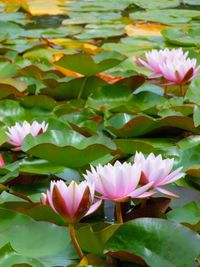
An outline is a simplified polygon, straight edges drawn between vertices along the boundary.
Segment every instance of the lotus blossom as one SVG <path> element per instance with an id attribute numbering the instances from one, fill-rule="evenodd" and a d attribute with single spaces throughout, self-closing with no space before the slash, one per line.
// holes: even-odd
<path id="1" fill-rule="evenodd" d="M 4 167 L 5 163 L 2 155 L 0 153 L 0 167 Z"/>
<path id="2" fill-rule="evenodd" d="M 139 183 L 141 175 L 141 165 L 139 164 L 123 163 L 123 164 L 118 161 L 116 161 L 114 165 L 108 164 L 104 166 L 99 165 L 95 168 L 91 165 L 91 171 L 87 171 L 84 176 L 87 181 L 95 184 L 96 191 L 101 194 L 100 198 L 110 200 L 117 202 L 125 202 L 132 198 L 145 198 L 150 196 L 154 193 L 150 192 L 145 192 L 153 186 L 153 181 L 147 184 L 138 188 L 137 187 Z"/>
<path id="3" fill-rule="evenodd" d="M 135 164 L 141 164 L 142 168 L 142 174 L 141 178 L 140 183 L 144 185 L 149 183 L 152 182 L 152 188 L 154 188 L 158 191 L 162 193 L 171 197 L 178 197 L 178 196 L 167 190 L 162 187 L 162 186 L 176 181 L 181 178 L 185 175 L 182 171 L 181 173 L 182 167 L 179 168 L 174 171 L 172 171 L 173 166 L 174 162 L 174 159 L 162 159 L 162 155 L 155 156 L 153 153 L 149 154 L 146 159 L 143 154 L 140 152 L 141 153 L 136 153 L 134 160 Z"/>
<path id="4" fill-rule="evenodd" d="M 155 78 L 162 77 L 163 75 L 163 70 L 162 65 L 167 61 L 172 62 L 170 61 L 178 62 L 184 64 L 183 61 L 187 60 L 187 58 L 188 52 L 183 52 L 182 48 L 177 49 L 173 49 L 169 50 L 170 49 L 166 48 L 162 50 L 156 50 L 154 49 L 150 51 L 145 53 L 146 60 L 144 60 L 140 58 L 137 59 L 137 63 L 140 65 L 145 67 L 156 73 L 149 76 L 149 78 Z"/>
<path id="5" fill-rule="evenodd" d="M 49 205 L 55 212 L 59 214 L 64 218 L 67 223 L 72 224 L 80 221 L 81 218 L 90 214 L 94 212 L 101 204 L 101 200 L 99 200 L 94 203 L 94 196 L 95 188 L 94 184 L 84 181 L 78 184 L 73 180 L 68 186 L 61 180 L 59 181 L 52 181 L 50 185 L 50 190 L 47 190 L 46 194 L 42 193 L 41 196 L 41 205 Z"/>
<path id="6" fill-rule="evenodd" d="M 20 151 L 25 137 L 29 134 L 33 135 L 31 136 L 36 136 L 47 131 L 48 126 L 49 125 L 44 123 L 46 122 L 39 123 L 36 121 L 35 121 L 31 124 L 26 121 L 25 120 L 22 124 L 18 123 L 11 127 L 8 127 L 8 131 L 7 134 L 9 138 L 9 140 L 8 142 L 13 145 L 17 147 L 12 150 Z"/>

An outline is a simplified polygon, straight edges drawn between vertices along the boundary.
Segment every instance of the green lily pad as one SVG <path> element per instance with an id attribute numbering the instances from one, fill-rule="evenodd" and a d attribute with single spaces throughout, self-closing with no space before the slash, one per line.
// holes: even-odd
<path id="1" fill-rule="evenodd" d="M 143 153 L 148 154 L 152 152 L 155 154 L 166 153 L 167 150 L 171 151 L 171 150 L 175 143 L 175 141 L 174 139 L 164 138 L 156 138 L 152 139 L 150 138 L 146 139 L 142 138 L 139 139 L 135 138 L 129 138 L 125 139 L 115 139 L 114 141 L 117 146 L 117 147 L 122 153 L 123 154 L 128 154 L 132 155 L 136 153 L 138 151 Z"/>
<path id="2" fill-rule="evenodd" d="M 79 12 L 84 12 L 101 11 L 114 11 L 123 10 L 133 1 L 129 0 L 124 0 L 120 2 L 116 5 L 116 3 L 114 0 L 104 1 L 99 1 L 97 2 L 93 0 L 89 2 L 89 3 L 85 1 L 73 3 L 73 2 L 68 3 L 61 5 L 67 8 L 67 10 Z"/>
<path id="3" fill-rule="evenodd" d="M 63 57 L 58 61 L 57 60 L 56 65 L 60 66 L 65 68 L 82 74 L 86 76 L 89 76 L 102 72 L 115 66 L 122 62 L 124 58 L 123 56 L 116 52 L 106 52 L 106 51 L 92 57 L 87 54 L 83 54 L 67 55 Z"/>
<path id="4" fill-rule="evenodd" d="M 24 13 L 20 12 L 10 12 L 8 13 L 1 13 L 0 20 L 2 22 L 13 22 L 18 24 L 25 25 L 26 23 L 26 15 Z"/>
<path id="5" fill-rule="evenodd" d="M 141 11 L 135 12 L 130 14 L 130 18 L 134 20 L 145 21 L 158 22 L 163 24 L 170 25 L 186 24 L 190 22 L 194 17 L 195 20 L 195 17 L 199 17 L 199 11 L 194 10 L 174 9 L 167 9 L 163 10 L 155 9 L 153 10 Z"/>
<path id="6" fill-rule="evenodd" d="M 194 79 L 189 86 L 186 92 L 185 99 L 185 100 L 189 101 L 188 100 L 193 103 L 199 104 L 200 100 L 200 94 L 199 90 L 200 82 L 200 77 L 198 77 Z"/>
<path id="7" fill-rule="evenodd" d="M 30 266 L 35 267 L 44 267 L 44 265 L 36 259 L 23 256 L 18 253 L 14 250 L 13 249 L 9 243 L 8 243 L 0 249 L 0 264 L 5 267 L 15 266 L 19 266 L 30 267 Z"/>
<path id="8" fill-rule="evenodd" d="M 0 183 L 5 183 L 10 181 L 15 178 L 19 175 L 19 167 L 18 162 L 13 162 L 15 163 L 8 164 L 5 166 L 1 168 L 0 169 Z"/>
<path id="9" fill-rule="evenodd" d="M 179 6 L 180 2 L 180 0 L 168 0 L 164 1 L 160 0 L 155 0 L 151 1 L 145 0 L 133 0 L 133 3 L 138 6 L 145 9 L 162 9 L 171 7 L 175 7 Z"/>
<path id="10" fill-rule="evenodd" d="M 65 25 L 71 25 L 95 23 L 108 23 L 110 22 L 121 18 L 121 14 L 116 12 L 110 12 L 106 11 L 108 12 L 89 12 L 87 13 L 83 12 L 75 13 L 71 13 L 69 14 L 69 18 L 62 21 L 62 24 Z"/>
<path id="11" fill-rule="evenodd" d="M 197 0 L 182 0 L 183 3 L 186 4 L 193 6 L 199 6 L 199 1 Z"/>
<path id="12" fill-rule="evenodd" d="M 194 133 L 198 133 L 200 129 L 196 128 L 195 128 L 193 120 L 191 118 L 183 116 L 170 116 L 162 118 L 156 119 L 152 117 L 148 116 L 144 114 L 132 115 L 125 113 L 118 113 L 107 120 L 105 124 L 106 128 L 117 136 L 120 137 L 133 137 L 145 135 L 145 134 L 150 133 L 154 130 L 159 129 L 170 127 L 171 128 L 180 129 L 190 131 Z"/>
<path id="13" fill-rule="evenodd" d="M 131 253 L 140 257 L 150 266 L 155 267 L 161 267 L 177 266 L 175 267 L 187 266 L 196 267 L 195 258 L 200 254 L 200 237 L 196 233 L 181 225 L 167 220 L 147 218 L 140 218 L 124 224 L 118 229 L 114 233 L 107 243 L 105 252 L 114 254 L 120 251 Z M 128 236 L 130 237 L 128 243 L 127 240 Z"/>
<path id="14" fill-rule="evenodd" d="M 62 166 L 71 167 L 78 167 L 83 166 L 115 150 L 116 148 L 113 142 L 108 138 L 102 135 L 94 136 L 87 138 L 80 134 L 76 132 L 71 130 L 55 131 L 52 130 L 45 133 L 36 137 L 29 135 L 25 138 L 23 145 L 23 151 L 24 151 L 40 158 L 48 160 Z M 87 157 L 84 156 L 87 155 Z"/>
<path id="15" fill-rule="evenodd" d="M 98 226 L 98 223 L 91 226 L 92 225 L 87 225 L 79 228 L 77 232 L 77 238 L 80 245 L 83 250 L 87 252 L 93 253 L 97 255 L 102 255 L 103 253 L 104 246 L 107 241 L 117 229 L 120 225 L 101 225 L 100 229 L 98 229 L 100 225 Z M 85 238 L 87 235 L 87 239 Z"/>
<path id="16" fill-rule="evenodd" d="M 120 23 L 121 24 L 112 23 L 114 24 L 106 24 L 92 25 L 88 24 L 82 32 L 75 36 L 78 39 L 84 40 L 98 38 L 103 38 L 101 39 L 112 37 L 121 36 L 125 34 L 125 25 Z"/>
<path id="17" fill-rule="evenodd" d="M 1 21 L 0 26 L 0 36 L 5 36 L 6 38 L 8 35 L 10 39 L 14 39 L 19 36 L 23 34 L 26 31 L 23 28 L 16 24 L 11 22 Z"/>
<path id="18" fill-rule="evenodd" d="M 69 81 L 64 82 L 64 81 L 59 83 L 55 82 L 55 87 L 51 85 L 49 85 L 45 88 L 41 90 L 41 93 L 49 96 L 57 100 L 63 100 L 81 98 L 85 99 L 94 91 L 99 87 L 105 85 L 106 83 L 101 79 L 97 77 L 91 76 L 92 77 L 73 78 L 69 79 Z"/>
<path id="19" fill-rule="evenodd" d="M 142 115 L 138 115 L 134 116 L 127 114 L 121 114 L 119 113 L 107 121 L 105 125 L 107 129 L 119 137 L 130 137 L 141 136 L 147 133 L 152 131 L 158 127 L 157 124 L 156 120 L 148 116 Z"/>
<path id="20" fill-rule="evenodd" d="M 194 225 L 200 222 L 200 206 L 194 201 L 187 204 L 180 208 L 175 209 L 167 213 L 167 218 L 169 218 L 171 220 L 181 223 L 187 223 L 193 225 Z"/>
<path id="21" fill-rule="evenodd" d="M 64 171 L 64 167 L 58 165 L 54 163 L 46 161 L 46 160 L 39 159 L 35 160 L 27 159 L 23 159 L 23 160 L 19 162 L 20 170 L 21 172 L 35 174 L 56 174 L 61 172 Z"/>
<path id="22" fill-rule="evenodd" d="M 164 38 L 165 37 L 167 41 L 171 43 L 176 45 L 187 46 L 194 46 L 199 44 L 200 42 L 200 28 L 194 28 L 187 30 L 173 28 L 171 29 L 166 29 L 162 30 L 162 34 Z"/>

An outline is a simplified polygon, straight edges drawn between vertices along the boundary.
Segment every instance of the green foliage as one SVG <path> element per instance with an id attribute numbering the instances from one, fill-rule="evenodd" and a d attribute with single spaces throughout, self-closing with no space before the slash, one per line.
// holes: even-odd
<path id="1" fill-rule="evenodd" d="M 195 10 L 173 9 L 167 9 L 163 10 L 155 9 L 151 9 L 153 10 L 141 11 L 135 12 L 130 14 L 130 18 L 134 20 L 143 21 L 147 21 L 156 22 L 168 25 L 175 25 L 186 24 L 192 22 L 192 20 L 197 18 L 198 20 L 199 15 L 199 11 Z"/>
<path id="2" fill-rule="evenodd" d="M 86 76 L 90 76 L 99 73 L 116 66 L 117 65 L 123 60 L 123 57 L 119 54 L 115 52 L 103 52 L 93 57 L 91 57 L 86 54 L 78 55 L 80 54 L 71 55 L 62 57 L 56 64 L 67 69 L 77 72 Z"/>
<path id="3" fill-rule="evenodd" d="M 163 35 L 167 40 L 169 42 L 176 45 L 187 46 L 194 46 L 199 44 L 200 42 L 200 28 L 197 28 L 195 27 L 188 30 L 176 29 L 164 29 L 162 32 Z"/>
<path id="4" fill-rule="evenodd" d="M 74 131 L 70 130 L 62 131 L 57 131 L 53 130 L 36 137 L 36 138 L 30 135 L 26 137 L 26 139 L 23 145 L 23 151 L 24 151 L 40 158 L 42 158 L 61 165 L 61 166 L 74 167 L 80 167 L 90 163 L 95 160 L 104 156 L 108 153 L 114 151 L 116 148 L 113 142 L 108 138 L 102 135 L 85 138 L 84 136 Z M 84 156 L 87 154 L 87 157 Z"/>
<path id="5" fill-rule="evenodd" d="M 139 267 L 146 265 L 154 267 L 196 267 L 199 263 L 200 243 L 198 234 L 200 230 L 199 198 L 200 180 L 200 79 L 199 75 L 190 83 L 185 85 L 186 96 L 181 97 L 178 86 L 168 86 L 168 97 L 164 96 L 163 84 L 149 82 L 148 77 L 152 72 L 137 65 L 136 59 L 152 49 L 175 48 L 181 47 L 188 52 L 190 58 L 196 58 L 199 65 L 200 26 L 199 0 L 170 0 L 162 1 L 150 0 L 60 1 L 59 7 L 63 15 L 45 16 L 34 14 L 34 9 L 38 4 L 27 0 L 20 4 L 0 3 L 0 153 L 6 163 L 0 170 L 0 266 L 4 267 L 17 266 L 47 267 L 58 266 L 109 266 L 109 261 L 114 265 Z M 187 177 L 168 188 L 180 196 L 180 200 L 172 200 L 158 196 L 148 199 L 146 204 L 135 201 L 124 212 L 124 218 L 129 221 L 123 225 L 113 224 L 114 216 L 113 206 L 108 202 L 97 213 L 85 218 L 76 229 L 77 238 L 87 258 L 80 262 L 71 244 L 67 226 L 63 219 L 50 208 L 39 204 L 41 193 L 49 189 L 50 180 L 62 179 L 68 184 L 73 180 L 80 181 L 89 165 L 112 163 L 117 159 L 121 161 L 131 161 L 137 152 L 162 154 L 164 158 L 174 158 L 175 168 L 182 167 Z M 21 123 L 26 120 L 31 123 L 35 121 L 48 123 L 48 131 L 37 136 L 28 135 L 23 142 L 22 151 L 15 151 L 9 141 L 6 131 L 17 122 Z M 48 7 L 55 1 L 49 1 Z M 133 29 L 130 34 L 127 28 Z"/>
<path id="6" fill-rule="evenodd" d="M 172 266 L 174 265 L 178 267 L 184 266 L 196 266 L 195 261 L 195 257 L 199 256 L 200 250 L 200 239 L 198 235 L 184 227 L 179 224 L 164 220 L 160 219 L 145 218 L 141 218 L 127 223 L 121 226 L 114 234 L 111 238 L 106 245 L 106 252 L 114 252 L 121 251 L 128 252 L 141 257 L 149 266 L 156 267 L 162 266 L 165 267 Z M 127 241 L 127 237 L 132 237 Z M 184 245 L 187 243 L 187 246 Z"/>

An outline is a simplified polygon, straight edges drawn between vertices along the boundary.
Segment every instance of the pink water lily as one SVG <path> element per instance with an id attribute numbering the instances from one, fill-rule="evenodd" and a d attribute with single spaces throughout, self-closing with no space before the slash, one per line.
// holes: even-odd
<path id="1" fill-rule="evenodd" d="M 138 187 L 141 175 L 141 164 L 121 163 L 117 160 L 114 165 L 108 164 L 103 166 L 99 165 L 95 168 L 91 165 L 91 171 L 86 171 L 86 174 L 84 176 L 87 181 L 95 183 L 95 188 L 97 192 L 101 194 L 100 198 L 110 200 L 117 202 L 124 202 L 129 200 L 133 198 L 145 198 L 150 196 L 154 193 L 146 191 L 152 187 L 153 181 L 143 186 Z"/>
<path id="2" fill-rule="evenodd" d="M 183 52 L 182 48 L 168 50 L 170 49 L 166 48 L 162 50 L 152 50 L 145 53 L 146 60 L 139 58 L 137 59 L 137 63 L 142 66 L 145 67 L 154 72 L 154 74 L 150 75 L 149 78 L 156 78 L 163 77 L 163 82 L 161 79 L 160 84 L 164 86 L 164 95 L 168 96 L 167 95 L 167 85 L 179 85 L 180 89 L 180 95 L 183 96 L 185 95 L 184 85 L 188 83 L 198 75 L 200 68 L 200 66 L 197 66 L 197 62 L 196 59 L 192 59 L 188 58 L 188 52 Z"/>
<path id="3" fill-rule="evenodd" d="M 154 188 L 158 191 L 162 193 L 171 197 L 178 197 L 178 196 L 167 190 L 162 187 L 162 186 L 176 181 L 181 178 L 185 175 L 182 171 L 181 173 L 182 167 L 179 168 L 174 171 L 172 171 L 173 166 L 174 162 L 174 159 L 162 159 L 162 155 L 155 156 L 153 153 L 149 154 L 146 159 L 143 154 L 141 152 L 136 154 L 134 158 L 134 162 L 137 164 L 141 164 L 142 168 L 142 174 L 140 182 L 142 184 L 148 184 L 152 181 L 152 188 Z"/>
<path id="4" fill-rule="evenodd" d="M 21 150 L 22 145 L 25 138 L 28 134 L 31 134 L 32 136 L 36 136 L 47 131 L 48 126 L 45 122 L 39 123 L 36 121 L 34 121 L 31 125 L 29 122 L 25 121 L 23 123 L 19 123 L 17 122 L 14 126 L 10 127 L 8 127 L 8 130 L 7 135 L 9 138 L 8 142 L 16 147 L 16 148 L 12 149 L 17 151 Z"/>
<path id="5" fill-rule="evenodd" d="M 177 49 L 170 49 L 166 48 L 162 50 L 156 50 L 154 49 L 145 53 L 145 57 L 146 59 L 144 60 L 140 58 L 137 59 L 137 63 L 140 65 L 145 67 L 154 72 L 154 74 L 150 75 L 149 78 L 155 78 L 162 77 L 163 75 L 163 70 L 162 66 L 168 59 L 168 61 L 181 62 L 186 60 L 188 53 L 189 52 L 185 52 L 185 54 L 181 48 Z"/>
<path id="6" fill-rule="evenodd" d="M 47 190 L 46 194 L 42 193 L 41 196 L 41 205 L 49 205 L 55 212 L 59 214 L 64 218 L 67 223 L 72 224 L 80 221 L 81 218 L 90 214 L 94 212 L 101 204 L 101 200 L 94 202 L 94 198 L 95 188 L 94 184 L 84 181 L 78 184 L 73 180 L 68 186 L 61 180 L 59 181 L 52 181 L 50 186 L 50 190 Z"/>
<path id="7" fill-rule="evenodd" d="M 200 66 L 197 66 L 197 62 L 196 59 L 184 58 L 180 59 L 174 58 L 172 59 L 167 59 L 163 62 L 161 62 L 159 66 L 163 77 L 167 80 L 166 84 L 169 85 L 173 84 L 182 85 L 189 82 L 197 76 L 199 72 L 200 68 Z"/>
<path id="8" fill-rule="evenodd" d="M 2 155 L 0 153 L 0 167 L 4 167 L 5 163 Z"/>

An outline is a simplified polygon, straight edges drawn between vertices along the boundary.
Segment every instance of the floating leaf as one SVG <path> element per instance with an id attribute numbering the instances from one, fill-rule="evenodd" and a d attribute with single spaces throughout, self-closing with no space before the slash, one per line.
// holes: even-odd
<path id="1" fill-rule="evenodd" d="M 23 28 L 18 25 L 14 23 L 9 22 L 1 21 L 0 26 L 0 36 L 3 35 L 6 37 L 8 36 L 6 35 L 8 35 L 10 39 L 14 39 L 19 36 L 23 34 L 26 31 Z M 5 30 L 6 28 L 6 32 Z"/>
<path id="2" fill-rule="evenodd" d="M 1 13 L 0 20 L 2 22 L 13 22 L 19 24 L 25 25 L 26 23 L 26 14 L 25 14 L 21 12 L 11 12 L 9 13 Z"/>
<path id="3" fill-rule="evenodd" d="M 82 74 L 88 76 L 94 75 L 94 74 L 102 72 L 115 66 L 119 64 L 124 58 L 119 54 L 115 52 L 109 53 L 111 52 L 104 52 L 96 56 L 92 57 L 86 54 L 80 54 L 70 55 L 62 57 L 59 61 L 55 62 L 57 63 L 55 64 L 65 68 Z"/>
<path id="4" fill-rule="evenodd" d="M 8 84 L 0 84 L 0 99 L 2 99 L 11 95 L 20 95 L 20 93 L 15 87 Z"/>
<path id="5" fill-rule="evenodd" d="M 140 92 L 136 94 L 131 94 L 131 90 L 123 85 L 111 85 L 102 87 L 95 91 L 91 97 L 89 97 L 87 103 L 86 101 L 87 106 L 94 108 L 95 110 L 104 111 L 104 112 L 109 110 L 113 112 L 128 112 L 132 113 L 146 111 L 148 112 L 151 108 L 156 109 L 156 105 L 164 102 L 164 98 L 160 95 L 149 92 Z M 139 76 L 130 77 L 128 83 L 130 82 L 130 88 L 137 88 L 140 84 L 140 80 L 138 85 Z M 154 110 L 151 110 L 149 114 L 154 113 Z M 141 78 L 141 83 L 145 82 Z M 126 83 L 125 79 L 122 83 Z"/>
<path id="6" fill-rule="evenodd" d="M 119 251 L 129 252 L 142 258 L 149 266 L 156 267 L 164 267 L 175 266 L 180 267 L 185 265 L 195 267 L 195 258 L 200 254 L 200 238 L 196 233 L 177 223 L 160 219 L 142 218 L 124 224 L 118 229 L 115 232 L 106 245 L 106 252 L 110 252 L 114 255 Z M 128 236 L 133 238 L 129 238 L 129 242 L 126 241 Z"/>
<path id="7" fill-rule="evenodd" d="M 40 158 L 48 160 L 62 166 L 73 167 L 78 167 L 83 166 L 115 150 L 115 146 L 113 142 L 108 138 L 102 135 L 98 136 L 94 136 L 87 138 L 80 134 L 74 131 L 67 130 L 59 131 L 53 131 L 53 130 L 45 133 L 36 137 L 36 138 L 30 135 L 26 137 L 25 141 L 23 145 L 23 151 L 24 151 Z M 87 157 L 84 156 L 87 154 Z"/>
<path id="8" fill-rule="evenodd" d="M 108 1 L 105 1 L 97 2 L 93 0 L 91 0 L 89 3 L 85 1 L 73 3 L 73 2 L 63 4 L 64 7 L 65 5 L 67 9 L 71 11 L 85 12 L 98 11 L 114 11 L 123 10 L 133 1 L 129 0 L 124 0 L 120 2 L 116 5 L 116 2 L 112 0 Z"/>
<path id="9" fill-rule="evenodd" d="M 57 100 L 62 100 L 82 98 L 84 99 L 86 98 L 94 91 L 99 87 L 100 87 L 106 84 L 106 82 L 101 79 L 97 77 L 92 76 L 90 77 L 85 77 L 73 79 L 71 78 L 66 82 L 55 83 L 55 87 L 50 84 L 47 84 L 47 87 L 41 90 L 41 93 L 49 96 L 52 97 Z"/>
<path id="10" fill-rule="evenodd" d="M 199 44 L 200 42 L 200 28 L 193 28 L 188 30 L 180 29 L 172 28 L 174 29 L 164 29 L 162 32 L 162 34 L 167 40 L 169 42 L 176 45 L 187 46 L 194 46 Z"/>
<path id="11" fill-rule="evenodd" d="M 200 124 L 200 106 L 196 105 L 195 105 L 194 109 L 193 118 L 195 127 L 198 127 Z"/>
<path id="12" fill-rule="evenodd" d="M 194 5 L 195 6 L 199 6 L 199 1 L 197 0 L 182 0 L 184 4 L 187 4 L 193 6 Z"/>
<path id="13" fill-rule="evenodd" d="M 192 81 L 188 88 L 186 92 L 185 99 L 190 101 L 191 102 L 198 104 L 199 104 L 200 100 L 200 93 L 199 89 L 200 83 L 200 77 L 198 77 Z"/>
<path id="14" fill-rule="evenodd" d="M 96 254 L 97 255 L 102 255 L 103 253 L 104 246 L 107 241 L 117 229 L 118 229 L 119 225 L 104 225 L 104 226 L 97 223 L 97 224 L 92 227 L 91 225 L 87 225 L 82 227 L 78 229 L 77 233 L 77 237 L 80 245 L 84 251 Z M 87 241 L 85 238 L 87 235 Z"/>
<path id="15" fill-rule="evenodd" d="M 120 137 L 128 137 L 141 136 L 147 133 L 152 131 L 157 128 L 157 124 L 156 120 L 150 117 L 143 115 L 139 115 L 133 116 L 126 114 L 117 114 L 107 121 L 106 126 L 111 132 Z"/>
<path id="16" fill-rule="evenodd" d="M 145 21 L 157 22 L 162 24 L 171 25 L 182 24 L 190 22 L 192 19 L 199 16 L 199 12 L 195 10 L 173 9 L 167 9 L 163 10 L 155 9 L 154 10 L 140 11 L 135 12 L 130 14 L 130 18 L 134 20 Z"/>
<path id="17" fill-rule="evenodd" d="M 1 217 L 0 229 L 1 233 L 2 233 L 8 230 L 7 229 L 11 228 L 12 226 L 25 224 L 33 222 L 33 220 L 29 217 L 20 213 L 19 213 L 2 208 L 0 208 L 0 219 Z"/>
<path id="18" fill-rule="evenodd" d="M 1 233 L 1 241 L 2 245 L 3 245 L 9 242 L 14 250 L 20 255 L 27 257 L 36 258 L 42 263 L 44 262 L 46 266 L 50 267 L 52 262 L 56 263 L 51 257 L 57 258 L 57 262 L 62 262 L 64 265 L 72 263 L 76 257 L 70 243 L 69 233 L 67 227 L 58 226 L 47 222 L 37 222 L 25 215 L 16 212 L 1 208 L 0 211 L 1 221 L 0 225 Z M 65 251 L 65 256 L 63 255 L 63 251 Z M 59 259 L 59 255 L 63 256 Z M 51 241 L 53 237 L 54 242 Z"/>
<path id="19" fill-rule="evenodd" d="M 0 264 L 5 267 L 8 267 L 16 265 L 19 266 L 25 266 L 40 267 L 44 267 L 44 265 L 36 259 L 25 257 L 21 255 L 14 250 L 13 249 L 9 243 L 7 245 L 3 246 L 0 250 Z"/>
<path id="20" fill-rule="evenodd" d="M 51 0 L 51 2 L 41 2 L 41 0 L 37 0 L 31 1 L 27 0 L 29 1 L 25 1 L 25 4 L 23 4 L 23 8 L 27 11 L 32 15 L 37 15 L 35 16 L 42 15 L 54 15 L 66 13 L 66 11 L 62 9 L 59 5 L 62 1 L 63 0 Z"/>
<path id="21" fill-rule="evenodd" d="M 161 31 L 167 27 L 167 26 L 161 24 L 153 23 L 138 23 L 136 24 L 130 24 L 125 27 L 126 32 L 128 36 L 161 36 Z"/>
<path id="22" fill-rule="evenodd" d="M 188 117 L 180 116 L 170 116 L 159 119 L 156 119 L 149 116 L 143 114 L 139 115 L 132 115 L 124 113 L 118 113 L 110 118 L 110 119 L 106 121 L 106 128 L 117 136 L 120 137 L 132 137 L 146 135 L 144 134 L 150 133 L 154 130 L 158 129 L 162 130 L 163 127 L 169 127 L 173 128 L 182 129 L 196 133 L 198 133 L 198 131 L 195 127 L 192 119 Z"/>
<path id="23" fill-rule="evenodd" d="M 200 206 L 194 201 L 187 204 L 180 208 L 176 209 L 173 210 L 167 213 L 167 218 L 169 218 L 171 220 L 181 223 L 187 223 L 193 225 L 194 225 L 200 222 Z"/>
<path id="24" fill-rule="evenodd" d="M 98 38 L 107 38 L 112 37 L 121 36 L 125 34 L 124 24 L 118 23 L 119 24 L 115 23 L 111 24 L 106 24 L 92 25 L 88 24 L 85 28 L 80 34 L 76 35 L 76 38 L 82 40 Z"/>
<path id="25" fill-rule="evenodd" d="M 64 169 L 64 167 L 63 167 L 51 162 L 51 163 L 45 160 L 38 159 L 36 160 L 29 160 L 23 159 L 19 164 L 21 173 L 22 172 L 36 174 L 48 174 L 59 173 L 63 171 Z"/>
<path id="26" fill-rule="evenodd" d="M 107 10 L 105 11 L 108 11 L 104 13 L 102 12 L 90 12 L 84 13 L 86 12 L 78 13 L 70 13 L 68 19 L 63 20 L 62 24 L 65 25 L 74 25 L 81 24 L 98 23 L 102 23 L 100 22 L 107 23 L 105 22 L 110 23 L 110 22 L 115 20 L 120 19 L 121 15 L 120 13 L 115 12 L 110 12 Z"/>
<path id="27" fill-rule="evenodd" d="M 129 138 L 127 139 L 115 139 L 114 141 L 117 146 L 118 149 L 124 154 L 130 154 L 132 155 L 139 151 L 143 153 L 148 154 L 152 152 L 156 154 L 162 153 L 166 153 L 166 151 L 171 150 L 174 145 L 175 141 L 176 140 L 163 138 L 158 138 L 150 139 L 152 138 L 144 139 L 145 138 L 136 139 Z"/>
<path id="28" fill-rule="evenodd" d="M 163 2 L 162 0 L 150 0 L 152 1 L 144 0 L 133 0 L 133 3 L 138 6 L 145 9 L 160 9 L 172 7 L 176 7 L 179 6 L 180 2 L 180 0 L 167 0 Z"/>
<path id="29" fill-rule="evenodd" d="M 19 166 L 17 162 L 13 162 L 15 163 L 8 164 L 5 166 L 1 168 L 0 169 L 0 182 L 3 183 L 8 182 L 15 178 L 19 175 Z"/>
<path id="30" fill-rule="evenodd" d="M 27 96 L 20 99 L 21 104 L 26 108 L 28 108 L 37 107 L 45 110 L 49 110 L 51 111 L 56 105 L 56 101 L 55 101 L 51 98 L 47 96 L 43 95 L 39 95 L 35 96 Z"/>

